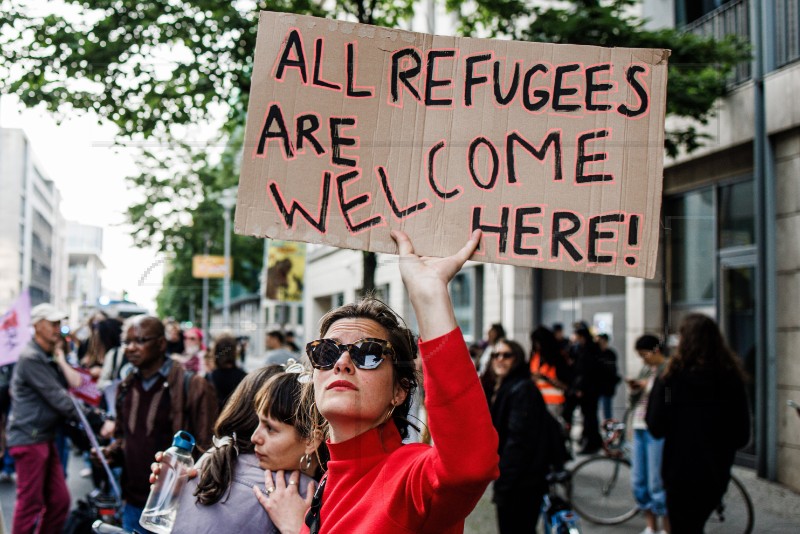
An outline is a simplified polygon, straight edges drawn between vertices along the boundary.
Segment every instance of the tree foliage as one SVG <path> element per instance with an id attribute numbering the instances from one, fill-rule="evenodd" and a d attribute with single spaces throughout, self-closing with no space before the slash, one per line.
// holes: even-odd
<path id="1" fill-rule="evenodd" d="M 202 280 L 192 278 L 192 256 L 202 254 L 223 255 L 224 232 L 223 209 L 216 200 L 220 191 L 236 185 L 238 178 L 238 154 L 242 135 L 237 130 L 230 139 L 234 141 L 219 154 L 209 156 L 209 147 L 200 148 L 183 144 L 146 150 L 139 161 L 140 174 L 129 178 L 129 182 L 146 195 L 128 207 L 128 218 L 135 226 L 134 240 L 137 245 L 155 245 L 170 257 L 170 263 L 157 301 L 159 315 L 189 318 L 192 305 L 198 318 L 202 304 Z M 263 261 L 263 241 L 249 236 L 231 235 L 231 254 L 233 262 L 233 291 L 257 292 L 259 288 L 259 277 Z M 221 281 L 210 280 L 210 295 L 212 299 L 221 295 Z"/>
<path id="2" fill-rule="evenodd" d="M 718 40 L 672 29 L 649 30 L 642 19 L 630 13 L 637 0 L 575 0 L 542 6 L 527 0 L 474 0 L 474 10 L 465 13 L 459 0 L 446 0 L 452 9 L 461 10 L 460 29 L 465 35 L 478 33 L 494 36 L 508 36 L 514 39 L 565 44 L 593 45 L 610 47 L 665 48 L 672 51 L 669 61 L 667 101 L 667 114 L 675 117 L 688 118 L 705 125 L 714 112 L 714 102 L 726 93 L 733 69 L 739 62 L 749 60 L 750 56 L 748 44 L 731 36 L 722 40 Z M 665 147 L 669 155 L 674 156 L 682 149 L 689 153 L 700 146 L 702 138 L 693 124 L 685 124 L 666 131 Z"/>

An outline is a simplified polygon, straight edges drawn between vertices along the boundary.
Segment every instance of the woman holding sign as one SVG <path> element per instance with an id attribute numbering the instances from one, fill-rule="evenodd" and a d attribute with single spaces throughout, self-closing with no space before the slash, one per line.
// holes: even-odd
<path id="1" fill-rule="evenodd" d="M 434 446 L 401 443 L 409 425 L 406 417 L 417 381 L 414 362 L 417 350 L 412 334 L 397 315 L 381 301 L 370 298 L 332 310 L 321 321 L 321 339 L 308 343 L 306 350 L 315 371 L 305 393 L 314 397 L 313 415 L 327 438 L 331 457 L 326 474 L 310 505 L 304 521 L 285 504 L 296 498 L 296 484 L 284 485 L 280 476 L 274 488 L 268 472 L 266 494 L 256 490 L 258 498 L 282 533 L 349 533 L 401 532 L 462 533 L 464 520 L 498 472 L 497 437 L 479 381 L 454 316 L 447 285 L 476 248 L 481 234 L 477 230 L 459 252 L 447 258 L 418 257 L 408 236 L 400 231 L 391 234 L 399 246 L 401 275 L 417 317 L 421 337 L 419 345 L 426 388 L 426 404 Z"/>

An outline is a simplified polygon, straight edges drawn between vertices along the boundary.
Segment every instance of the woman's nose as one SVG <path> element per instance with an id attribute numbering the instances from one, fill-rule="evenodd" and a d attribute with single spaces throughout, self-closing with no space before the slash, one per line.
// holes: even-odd
<path id="1" fill-rule="evenodd" d="M 348 373 L 352 373 L 355 367 L 350 356 L 349 349 L 340 354 L 339 358 L 336 362 L 334 366 L 334 371 Z"/>

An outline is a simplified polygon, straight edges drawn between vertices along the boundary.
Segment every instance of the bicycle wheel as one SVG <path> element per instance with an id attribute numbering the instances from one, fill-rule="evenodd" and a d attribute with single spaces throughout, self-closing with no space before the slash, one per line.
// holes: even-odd
<path id="1" fill-rule="evenodd" d="M 582 517 L 594 523 L 608 525 L 618 524 L 626 521 L 635 516 L 638 510 L 633 497 L 631 482 L 631 468 L 629 460 L 604 457 L 595 457 L 582 461 L 572 469 L 572 479 L 570 495 L 570 502 L 577 513 Z"/>
<path id="2" fill-rule="evenodd" d="M 754 518 L 752 502 L 743 485 L 738 479 L 732 476 L 721 503 L 712 513 L 705 527 L 705 532 L 709 534 L 717 533 L 736 534 L 751 534 L 754 524 Z"/>

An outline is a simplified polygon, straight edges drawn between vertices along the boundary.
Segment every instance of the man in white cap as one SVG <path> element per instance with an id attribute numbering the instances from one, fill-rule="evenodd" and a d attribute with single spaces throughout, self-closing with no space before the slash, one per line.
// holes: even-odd
<path id="1" fill-rule="evenodd" d="M 68 393 L 68 383 L 64 373 L 64 355 L 59 346 L 61 339 L 61 322 L 67 316 L 49 304 L 40 304 L 31 309 L 31 321 L 35 335 L 21 353 L 11 382 L 12 406 L 8 424 L 7 441 L 9 452 L 16 462 L 17 476 L 17 492 L 11 532 L 18 534 L 61 532 L 69 511 L 71 500 L 54 440 L 57 429 L 65 419 L 78 417 Z"/>

